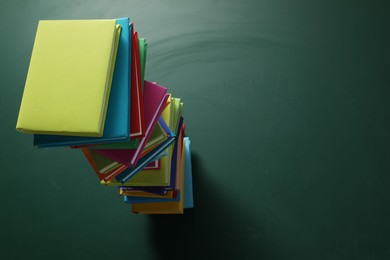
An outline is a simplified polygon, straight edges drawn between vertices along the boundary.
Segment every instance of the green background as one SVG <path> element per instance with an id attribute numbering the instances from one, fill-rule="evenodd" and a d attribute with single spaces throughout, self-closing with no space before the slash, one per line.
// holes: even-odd
<path id="1" fill-rule="evenodd" d="M 0 205 L 0 259 L 291 259 L 390 259 L 390 203 L 389 52 L 390 40 L 388 7 L 378 1 L 319 1 L 303 0 L 219 1 L 215 0 L 87 1 L 64 0 L 0 1 L 0 105 L 1 133 L 0 164 L 1 168 Z M 114 188 L 102 187 L 81 152 L 60 148 L 38 150 L 32 146 L 32 136 L 16 132 L 15 127 L 38 20 L 54 19 L 114 18 L 130 16 L 141 37 L 147 38 L 148 48 L 146 79 L 158 82 L 184 101 L 187 132 L 192 141 L 195 209 L 186 211 L 184 215 L 150 216 L 132 214 L 129 206 L 123 203 Z"/>

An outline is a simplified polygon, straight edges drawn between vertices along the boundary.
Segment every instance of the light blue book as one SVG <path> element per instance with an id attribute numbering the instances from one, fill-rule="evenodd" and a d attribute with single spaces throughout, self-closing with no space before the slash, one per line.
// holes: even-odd
<path id="1" fill-rule="evenodd" d="M 34 137 L 34 146 L 41 147 L 74 146 L 112 142 L 116 142 L 129 141 L 130 139 L 130 81 L 131 47 L 131 28 L 129 24 L 129 18 L 119 18 L 116 23 L 122 26 L 117 52 L 113 78 L 105 123 L 104 132 L 102 137 L 83 137 L 35 134 Z"/>
<path id="2" fill-rule="evenodd" d="M 184 140 L 184 157 L 185 155 L 184 162 L 184 192 L 184 208 L 192 208 L 194 207 L 193 194 L 192 173 L 192 163 L 191 159 L 190 142 L 191 144 L 190 139 L 189 137 L 185 137 Z"/>

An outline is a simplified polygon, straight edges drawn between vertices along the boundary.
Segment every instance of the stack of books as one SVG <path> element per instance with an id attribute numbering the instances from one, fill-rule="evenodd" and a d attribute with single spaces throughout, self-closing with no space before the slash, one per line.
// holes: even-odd
<path id="1" fill-rule="evenodd" d="M 68 147 L 81 150 L 99 179 L 102 185 L 118 187 L 125 203 L 132 204 L 132 212 L 148 214 L 182 214 L 184 208 L 193 208 L 190 138 L 185 137 L 185 127 L 183 119 L 183 104 L 182 100 L 169 94 L 166 88 L 155 83 L 144 80 L 147 49 L 147 44 L 145 38 L 140 38 L 129 18 L 99 20 L 48 20 L 40 21 L 38 26 L 16 127 L 19 132 L 34 134 L 34 146 L 39 148 L 58 147 Z"/>

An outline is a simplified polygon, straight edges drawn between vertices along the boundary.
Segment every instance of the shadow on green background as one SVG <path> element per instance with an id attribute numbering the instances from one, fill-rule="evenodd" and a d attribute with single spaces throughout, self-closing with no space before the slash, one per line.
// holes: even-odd
<path id="1" fill-rule="evenodd" d="M 267 223 L 261 223 L 244 211 L 242 206 L 230 200 L 225 199 L 228 192 L 221 190 L 218 186 L 207 177 L 209 173 L 204 168 L 197 154 L 192 154 L 194 180 L 194 194 L 196 201 L 195 209 L 187 210 L 184 216 L 155 215 L 149 216 L 150 224 L 149 231 L 151 242 L 161 259 L 169 259 L 173 253 L 176 257 L 185 256 L 185 259 L 214 259 L 222 256 L 237 259 L 244 257 L 255 256 L 261 259 L 270 255 L 277 256 L 281 256 L 281 252 L 279 252 L 266 233 L 261 227 Z"/>

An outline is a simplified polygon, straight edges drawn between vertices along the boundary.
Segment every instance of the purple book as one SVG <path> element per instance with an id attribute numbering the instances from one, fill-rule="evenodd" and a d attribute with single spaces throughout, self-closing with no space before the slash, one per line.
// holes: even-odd
<path id="1" fill-rule="evenodd" d="M 150 137 L 153 130 L 164 108 L 168 98 L 167 89 L 154 83 L 144 81 L 144 95 L 143 93 L 145 123 L 146 127 L 145 136 L 140 139 L 139 145 L 137 149 L 95 149 L 96 152 L 114 160 L 122 164 L 132 167 L 136 165 L 141 156 L 143 150 Z"/>

